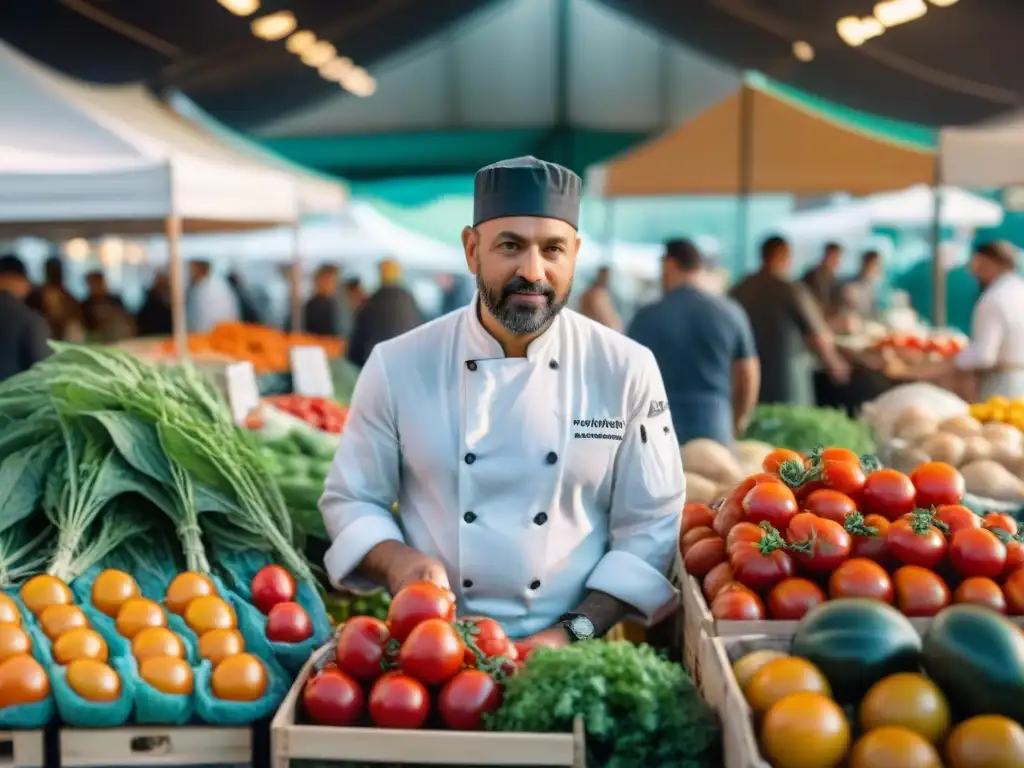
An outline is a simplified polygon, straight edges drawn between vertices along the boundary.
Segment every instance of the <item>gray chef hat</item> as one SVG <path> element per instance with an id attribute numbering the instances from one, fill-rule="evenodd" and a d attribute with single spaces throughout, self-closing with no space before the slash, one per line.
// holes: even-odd
<path id="1" fill-rule="evenodd" d="M 525 216 L 559 219 L 578 229 L 578 225 L 582 183 L 578 175 L 565 167 L 528 156 L 498 162 L 480 169 L 475 176 L 473 226 L 498 218 Z"/>

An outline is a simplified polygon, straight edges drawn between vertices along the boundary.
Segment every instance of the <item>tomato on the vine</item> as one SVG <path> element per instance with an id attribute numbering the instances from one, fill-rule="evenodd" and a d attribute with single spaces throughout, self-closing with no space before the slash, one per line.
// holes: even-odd
<path id="1" fill-rule="evenodd" d="M 865 558 L 853 558 L 841 564 L 829 577 L 829 597 L 833 599 L 846 598 L 867 598 L 880 600 L 889 603 L 893 602 L 894 590 L 892 582 L 887 572 L 875 561 Z"/>
<path id="2" fill-rule="evenodd" d="M 1006 601 L 1007 609 L 1007 614 L 1014 616 L 1024 615 L 1024 566 L 1012 572 L 1006 579 L 1003 584 L 1003 590 Z"/>
<path id="3" fill-rule="evenodd" d="M 387 623 L 392 636 L 400 642 L 404 642 L 413 629 L 423 621 L 435 618 L 450 622 L 455 618 L 455 605 L 453 595 L 448 591 L 431 582 L 421 581 L 410 585 L 402 589 L 393 598 L 389 608 Z"/>
<path id="4" fill-rule="evenodd" d="M 338 633 L 335 656 L 338 668 L 358 680 L 365 682 L 376 680 L 383 673 L 386 652 L 385 647 L 390 636 L 387 626 L 381 621 L 375 618 L 366 616 L 355 616 L 345 622 Z"/>
<path id="5" fill-rule="evenodd" d="M 765 531 L 759 525 L 749 522 L 740 522 L 731 529 L 726 539 L 726 551 L 729 555 L 739 543 L 759 543 L 764 537 Z"/>
<path id="6" fill-rule="evenodd" d="M 762 483 L 754 486 L 743 499 L 742 506 L 747 520 L 753 523 L 758 524 L 765 522 L 778 530 L 785 530 L 791 520 L 799 511 L 797 501 L 791 489 L 782 482 Z"/>
<path id="7" fill-rule="evenodd" d="M 895 592 L 895 605 L 901 612 L 910 617 L 932 617 L 950 604 L 951 598 L 950 590 L 943 579 L 934 572 L 926 568 L 913 565 L 905 565 L 894 573 L 892 579 Z"/>
<path id="8" fill-rule="evenodd" d="M 972 577 L 964 580 L 954 591 L 953 599 L 954 603 L 967 603 L 987 607 L 1000 613 L 1006 613 L 1007 607 L 1006 599 L 1002 590 L 998 584 L 991 579 L 983 577 Z"/>
<path id="9" fill-rule="evenodd" d="M 935 511 L 935 520 L 948 528 L 948 536 L 951 537 L 960 530 L 967 528 L 982 528 L 982 518 L 967 507 L 960 504 L 945 504 L 937 507 Z"/>
<path id="10" fill-rule="evenodd" d="M 1007 548 L 992 531 L 981 528 L 969 528 L 960 531 L 953 535 L 949 543 L 949 554 L 951 563 L 962 577 L 984 577 L 992 579 L 1002 574 L 1006 566 Z"/>
<path id="11" fill-rule="evenodd" d="M 499 623 L 493 619 L 484 617 L 463 617 L 456 622 L 456 627 L 460 635 L 474 645 L 485 657 L 490 658 L 508 655 L 509 639 L 505 631 Z M 467 661 L 472 656 L 471 664 L 476 662 L 476 657 L 467 642 Z"/>
<path id="12" fill-rule="evenodd" d="M 454 627 L 444 620 L 435 618 L 427 620 L 417 625 L 402 644 L 398 657 L 399 664 L 403 672 L 428 685 L 438 685 L 448 680 L 456 674 L 463 665 L 466 649 Z"/>
<path id="13" fill-rule="evenodd" d="M 849 496 L 856 496 L 863 490 L 866 480 L 866 475 L 859 461 L 843 461 L 835 459 L 828 459 L 823 461 L 820 471 L 820 481 L 825 487 Z"/>
<path id="14" fill-rule="evenodd" d="M 702 579 L 713 567 L 726 560 L 725 544 L 723 540 L 717 536 L 698 541 L 690 547 L 683 559 L 684 568 L 686 573 Z"/>
<path id="15" fill-rule="evenodd" d="M 1010 514 L 990 512 L 983 517 L 983 527 L 991 529 L 1000 529 L 1005 531 L 1012 535 L 1018 534 L 1018 523 Z"/>
<path id="16" fill-rule="evenodd" d="M 959 504 L 965 491 L 965 480 L 959 471 L 949 463 L 932 461 L 920 464 L 910 473 L 910 479 L 916 491 L 916 506 L 927 509 L 946 504 Z"/>
<path id="17" fill-rule="evenodd" d="M 841 525 L 845 525 L 846 519 L 849 515 L 857 511 L 855 501 L 844 493 L 830 488 L 822 488 L 814 491 L 808 495 L 803 504 L 804 510 L 823 518 L 835 521 Z"/>
<path id="18" fill-rule="evenodd" d="M 812 608 L 826 601 L 827 597 L 821 588 L 807 578 L 793 577 L 782 580 L 773 587 L 769 593 L 767 599 L 769 616 L 775 620 L 799 620 Z"/>
<path id="19" fill-rule="evenodd" d="M 734 580 L 758 592 L 766 592 L 780 581 L 793 575 L 793 562 L 786 550 L 786 543 L 778 531 L 770 527 L 764 530 L 764 536 L 759 543 L 742 542 L 737 544 L 730 555 L 730 561 Z"/>
<path id="20" fill-rule="evenodd" d="M 451 730 L 480 730 L 483 725 L 483 714 L 493 712 L 500 706 L 502 698 L 501 689 L 491 676 L 482 671 L 470 669 L 460 672 L 443 686 L 438 698 L 438 709 L 445 725 Z"/>
<path id="21" fill-rule="evenodd" d="M 902 518 L 893 522 L 887 531 L 887 543 L 889 551 L 902 563 L 927 568 L 935 568 L 947 555 L 947 541 L 939 529 L 932 524 L 930 515 L 923 513 L 914 516 L 912 519 Z"/>
<path id="22" fill-rule="evenodd" d="M 371 718 L 375 725 L 381 728 L 414 729 L 421 727 L 425 722 L 429 713 L 430 700 L 429 693 L 422 683 L 410 676 L 397 672 L 389 672 L 379 678 L 370 691 L 368 707 Z"/>
<path id="23" fill-rule="evenodd" d="M 822 518 L 807 512 L 802 512 L 793 517 L 786 531 L 786 539 L 796 560 L 808 570 L 817 573 L 827 572 L 833 570 L 849 557 L 852 544 L 850 536 L 843 527 L 834 521 Z"/>
<path id="24" fill-rule="evenodd" d="M 763 471 L 767 473 L 778 474 L 780 465 L 787 461 L 795 461 L 803 464 L 803 458 L 798 452 L 783 448 L 776 448 L 767 454 L 763 460 L 761 466 Z"/>
<path id="25" fill-rule="evenodd" d="M 738 584 L 721 589 L 709 608 L 714 618 L 720 620 L 763 620 L 765 616 L 764 606 L 760 598 L 751 590 Z"/>
<path id="26" fill-rule="evenodd" d="M 905 474 L 893 469 L 881 469 L 870 473 L 867 477 L 861 495 L 862 511 L 866 514 L 879 514 L 890 520 L 895 520 L 915 509 L 916 492 L 914 484 Z"/>
<path id="27" fill-rule="evenodd" d="M 851 557 L 866 558 L 879 562 L 885 562 L 890 559 L 887 541 L 887 535 L 891 522 L 885 517 L 875 514 L 869 514 L 863 518 L 863 530 L 873 531 L 873 535 L 866 535 L 856 534 L 852 535 Z"/>
<path id="28" fill-rule="evenodd" d="M 690 530 L 701 527 L 711 527 L 714 520 L 714 513 L 708 505 L 699 503 L 690 502 L 685 504 L 682 511 L 681 520 L 681 528 L 680 532 L 681 536 L 687 534 Z"/>

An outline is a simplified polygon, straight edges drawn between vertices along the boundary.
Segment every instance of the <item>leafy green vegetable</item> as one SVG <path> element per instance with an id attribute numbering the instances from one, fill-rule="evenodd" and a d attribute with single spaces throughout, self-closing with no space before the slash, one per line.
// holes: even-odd
<path id="1" fill-rule="evenodd" d="M 874 453 L 875 445 L 869 428 L 864 424 L 848 417 L 844 411 L 836 409 L 786 405 L 758 405 L 742 439 L 758 440 L 774 446 L 797 451 L 806 451 L 817 445 L 845 447 L 860 455 Z"/>
<path id="2" fill-rule="evenodd" d="M 487 720 L 490 730 L 530 732 L 569 732 L 576 716 L 584 718 L 589 765 L 611 768 L 635 768 L 639 766 L 675 766 L 679 768 L 707 768 L 720 764 L 717 753 L 720 737 L 717 718 L 701 697 L 692 681 L 681 667 L 662 658 L 650 646 L 619 642 L 591 641 L 559 649 L 537 648 L 519 673 L 507 681 L 502 707 Z"/>

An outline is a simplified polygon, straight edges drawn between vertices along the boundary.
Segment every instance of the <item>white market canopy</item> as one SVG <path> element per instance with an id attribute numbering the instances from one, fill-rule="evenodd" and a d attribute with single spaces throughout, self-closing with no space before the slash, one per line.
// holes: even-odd
<path id="1" fill-rule="evenodd" d="M 939 133 L 939 155 L 941 179 L 945 183 L 977 188 L 998 188 L 1024 184 L 1024 111 L 1017 111 L 1008 116 L 974 126 L 944 128 Z"/>
<path id="2" fill-rule="evenodd" d="M 100 86 L 80 82 L 47 69 L 0 41 L 0 102 L 8 106 L 0 112 L 0 233 L 14 236 L 36 234 L 53 237 L 162 231 L 167 217 L 180 216 L 186 231 L 242 229 L 296 223 L 303 214 L 335 212 L 345 207 L 345 187 L 260 152 L 246 149 L 178 115 L 140 85 Z"/>

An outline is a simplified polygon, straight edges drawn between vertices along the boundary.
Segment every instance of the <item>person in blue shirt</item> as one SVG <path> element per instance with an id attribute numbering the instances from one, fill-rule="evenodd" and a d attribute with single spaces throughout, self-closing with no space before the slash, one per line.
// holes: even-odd
<path id="1" fill-rule="evenodd" d="M 744 431 L 757 400 L 760 382 L 760 366 L 749 321 L 740 306 L 731 299 L 711 293 L 700 285 L 706 262 L 698 249 L 690 240 L 674 240 L 667 243 L 662 268 L 663 298 L 637 312 L 627 331 L 628 336 L 651 349 L 662 372 L 675 429 L 681 444 L 695 438 L 709 438 L 728 445 Z"/>

